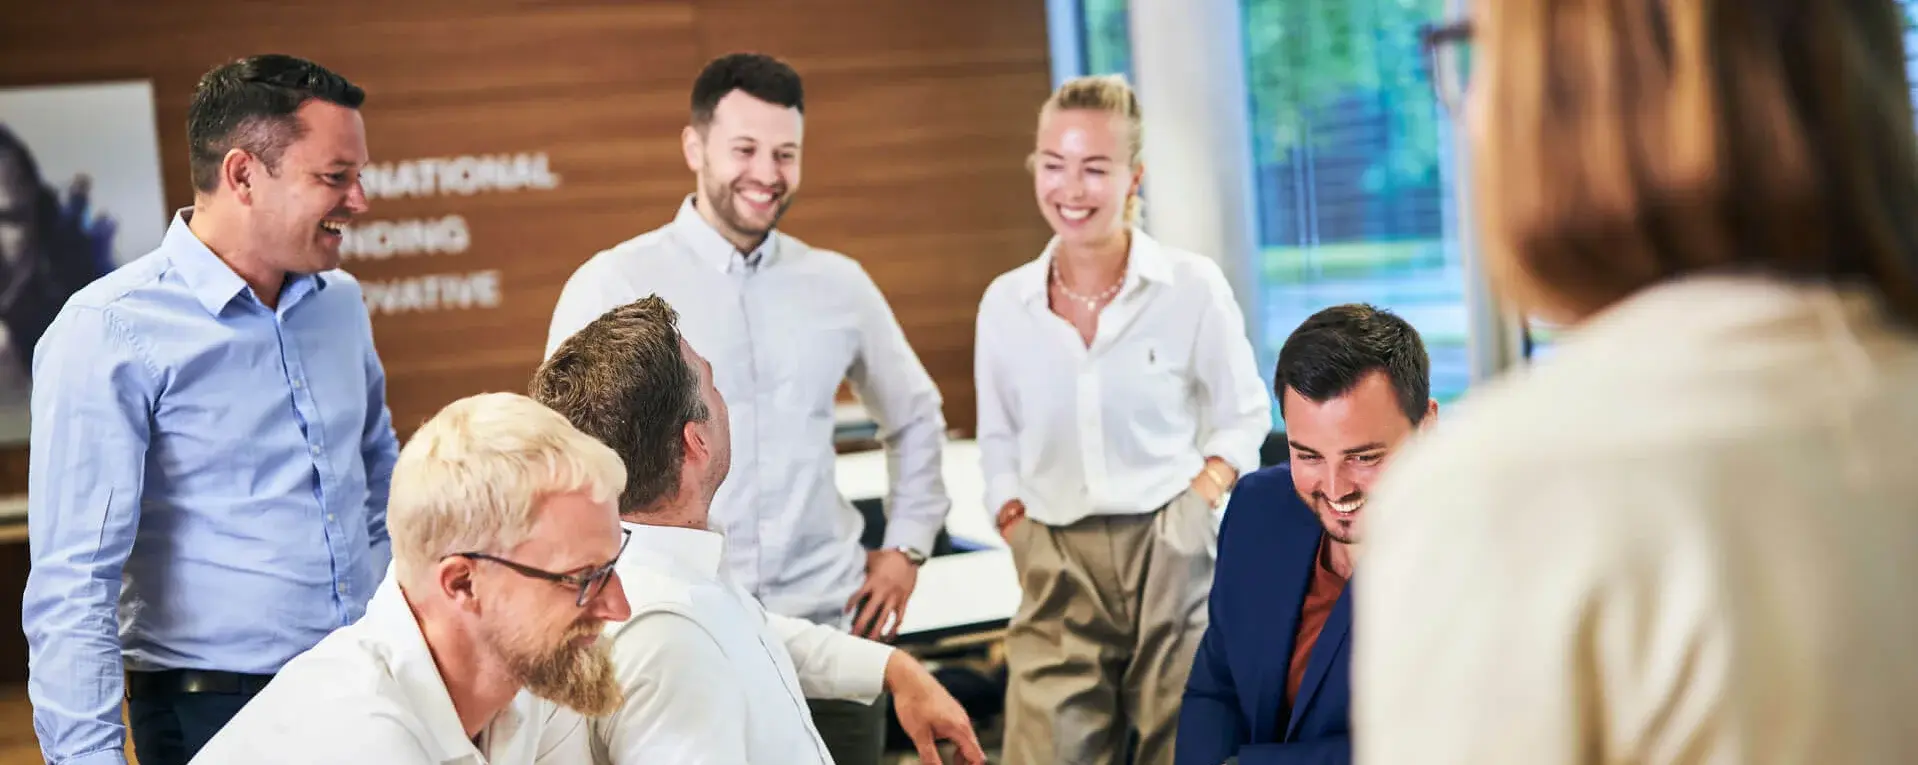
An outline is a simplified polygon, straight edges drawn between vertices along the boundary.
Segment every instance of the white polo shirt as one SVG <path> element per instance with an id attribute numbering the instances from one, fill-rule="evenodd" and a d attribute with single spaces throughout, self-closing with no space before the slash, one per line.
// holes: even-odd
<path id="1" fill-rule="evenodd" d="M 633 610 L 628 622 L 608 626 L 616 669 L 628 699 L 616 716 L 591 722 L 597 761 L 614 765 L 647 765 L 651 763 L 742 765 L 749 763 L 800 765 L 833 762 L 811 719 L 806 698 L 874 701 L 883 690 L 885 668 L 894 648 L 800 619 L 770 614 L 727 575 L 721 564 L 725 539 L 711 531 L 627 523 L 633 535 L 616 566 Z"/>
<path id="2" fill-rule="evenodd" d="M 197 765 L 252 765 L 256 763 L 394 765 L 565 765 L 590 762 L 590 740 L 583 716 L 522 690 L 474 741 L 467 736 L 409 605 L 390 572 L 370 600 L 364 618 L 329 635 L 313 648 L 291 660 L 191 761 Z"/>

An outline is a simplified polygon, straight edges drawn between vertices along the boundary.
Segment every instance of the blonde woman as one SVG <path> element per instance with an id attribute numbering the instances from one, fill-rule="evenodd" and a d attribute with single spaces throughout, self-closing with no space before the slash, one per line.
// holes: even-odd
<path id="1" fill-rule="evenodd" d="M 1356 601 L 1353 732 L 1359 762 L 1421 765 L 1603 763 L 1909 763 L 1918 749 L 1918 604 L 1918 219 L 1918 167 L 1899 9 L 1892 0 L 1476 0 L 1469 20 L 1428 34 L 1450 65 L 1469 44 L 1476 69 L 1464 91 L 1485 260 L 1499 290 L 1522 310 L 1568 328 L 1549 359 L 1478 394 L 1403 456 L 1378 489 Z"/>
<path id="2" fill-rule="evenodd" d="M 982 298 L 977 327 L 978 438 L 989 505 L 1014 557 L 1025 593 L 1007 639 L 1010 680 L 1005 741 L 1007 763 L 1121 763 L 1130 732 L 1138 735 L 1137 763 L 1171 763 L 1178 706 L 1205 618 L 1213 565 L 1213 513 L 1242 472 L 1257 468 L 1259 447 L 1271 429 L 1270 400 L 1257 371 L 1240 310 L 1218 265 L 1204 257 L 1160 244 L 1138 229 L 1141 122 L 1136 96 L 1118 77 L 1069 80 L 1042 106 L 1032 164 L 1037 204 L 1056 235 L 1038 258 L 995 279 Z"/>

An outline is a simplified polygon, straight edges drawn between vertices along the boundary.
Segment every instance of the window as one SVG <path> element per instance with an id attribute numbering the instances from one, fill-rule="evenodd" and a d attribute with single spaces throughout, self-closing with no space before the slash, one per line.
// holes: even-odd
<path id="1" fill-rule="evenodd" d="M 1084 73 L 1093 75 L 1108 74 L 1131 74 L 1131 53 L 1128 0 L 1082 0 L 1081 7 L 1084 30 Z"/>
<path id="2" fill-rule="evenodd" d="M 1416 30 L 1443 15 L 1444 0 L 1242 0 L 1258 206 L 1260 253 L 1257 271 L 1263 315 L 1253 318 L 1264 331 L 1259 365 L 1270 374 L 1283 341 L 1304 318 L 1329 305 L 1363 301 L 1391 310 L 1417 326 L 1432 357 L 1433 397 L 1448 402 L 1463 393 L 1470 381 L 1463 269 L 1452 199 L 1450 130 L 1432 93 Z"/>

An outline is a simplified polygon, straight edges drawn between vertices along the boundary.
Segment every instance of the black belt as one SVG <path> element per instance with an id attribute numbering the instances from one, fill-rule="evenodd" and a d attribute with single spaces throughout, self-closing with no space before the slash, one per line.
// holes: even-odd
<path id="1" fill-rule="evenodd" d="M 257 695 L 273 679 L 273 675 L 263 675 L 204 670 L 164 670 L 160 671 L 128 671 L 126 682 L 126 695 L 129 699 L 194 694 Z"/>

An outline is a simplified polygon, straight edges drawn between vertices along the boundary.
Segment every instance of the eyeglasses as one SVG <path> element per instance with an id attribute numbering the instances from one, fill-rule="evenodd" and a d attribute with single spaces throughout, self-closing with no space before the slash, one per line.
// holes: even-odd
<path id="1" fill-rule="evenodd" d="M 1426 25 L 1420 28 L 1420 42 L 1430 67 L 1430 79 L 1436 96 L 1443 107 L 1450 113 L 1457 114 L 1462 109 L 1466 90 L 1470 78 L 1471 56 L 1470 44 L 1474 33 L 1472 22 L 1468 19 L 1458 19 L 1447 23 Z"/>
<path id="2" fill-rule="evenodd" d="M 603 590 L 606 583 L 612 577 L 616 563 L 630 540 L 631 530 L 622 528 L 622 540 L 619 551 L 612 560 L 604 565 L 583 573 L 565 574 L 551 572 L 514 562 L 491 554 L 476 552 L 455 553 L 450 556 L 494 562 L 524 576 L 578 587 L 576 606 L 583 607 Z"/>

